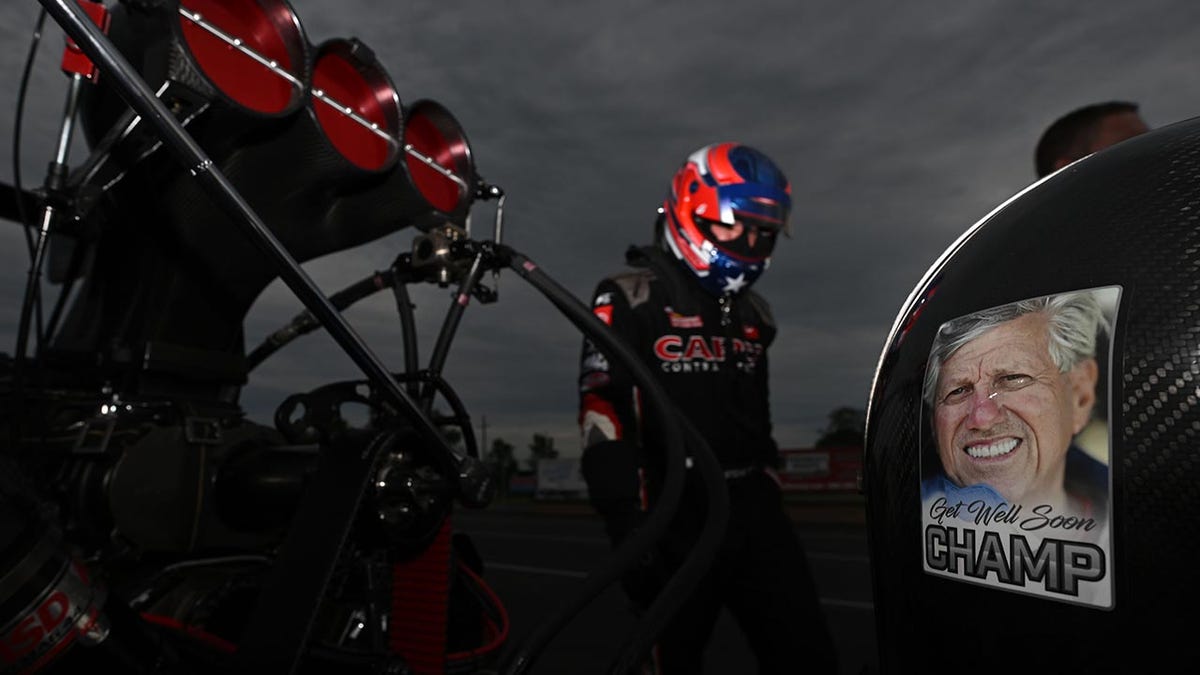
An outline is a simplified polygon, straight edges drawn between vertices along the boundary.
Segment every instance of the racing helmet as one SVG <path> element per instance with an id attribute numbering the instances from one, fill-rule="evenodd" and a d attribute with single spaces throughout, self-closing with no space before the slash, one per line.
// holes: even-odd
<path id="1" fill-rule="evenodd" d="M 786 230 L 790 208 L 790 185 L 784 174 L 770 158 L 756 149 L 733 141 L 707 145 L 691 154 L 674 176 L 663 205 L 661 238 L 663 243 L 697 278 L 704 289 L 716 296 L 736 293 L 752 285 L 767 267 L 779 233 Z"/>

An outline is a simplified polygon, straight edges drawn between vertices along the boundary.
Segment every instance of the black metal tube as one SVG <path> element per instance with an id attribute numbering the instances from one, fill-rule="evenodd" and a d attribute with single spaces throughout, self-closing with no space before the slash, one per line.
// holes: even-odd
<path id="1" fill-rule="evenodd" d="M 44 329 L 41 312 L 41 280 L 46 248 L 56 215 L 58 207 L 52 203 L 44 205 L 41 222 L 33 252 L 22 310 L 20 315 L 14 364 L 14 379 L 17 383 L 15 388 L 19 391 L 22 385 L 23 367 L 26 355 L 32 311 L 37 311 L 37 325 L 35 345 L 40 350 Z M 66 163 L 74 130 L 80 94 L 84 78 L 76 73 L 71 78 L 59 133 L 54 160 L 50 163 L 45 187 L 53 199 L 62 188 L 67 169 Z"/>
<path id="2" fill-rule="evenodd" d="M 13 373 L 14 389 L 17 393 L 19 401 L 24 384 L 25 365 L 28 340 L 33 311 L 40 302 L 41 271 L 45 256 L 51 223 L 55 216 L 55 207 L 48 205 L 43 208 L 41 227 L 38 232 L 28 275 L 27 283 L 20 313 L 15 353 L 13 359 Z M 38 330 L 40 339 L 41 326 Z"/>
<path id="3" fill-rule="evenodd" d="M 432 377 L 439 377 L 446 361 L 449 348 L 466 307 L 469 303 L 474 288 L 478 283 L 484 271 L 483 264 L 484 251 L 480 251 L 475 256 L 470 269 L 461 282 L 445 318 L 431 355 L 428 371 Z M 427 412 L 433 403 L 434 389 L 433 385 L 427 385 L 422 392 L 421 401 Z"/>
<path id="4" fill-rule="evenodd" d="M 661 384 L 635 353 L 582 303 L 558 284 L 526 257 L 503 247 L 510 257 L 508 265 L 541 293 L 606 354 L 628 367 L 635 381 L 646 395 L 646 400 L 665 421 L 663 443 L 666 471 L 659 499 L 645 522 L 613 551 L 608 563 L 590 573 L 579 593 L 538 625 L 509 659 L 502 672 L 509 675 L 527 672 L 539 652 L 587 604 L 637 562 L 664 533 L 672 520 L 682 497 L 686 462 L 680 418 Z M 685 578 L 671 585 L 672 593 L 660 595 L 651 610 L 670 616 L 678 607 L 665 605 L 690 590 Z M 707 451 L 707 445 L 699 448 L 701 454 Z"/>
<path id="5" fill-rule="evenodd" d="M 441 376 L 431 378 L 430 383 L 436 388 L 436 392 L 440 394 L 450 407 L 453 417 L 462 423 L 464 445 L 468 456 L 479 458 L 479 449 L 472 429 L 469 422 L 469 416 L 461 399 L 449 386 Z"/>
<path id="6" fill-rule="evenodd" d="M 408 390 L 411 396 L 419 396 L 419 384 L 416 377 L 419 367 L 417 337 L 415 327 L 414 310 L 406 285 L 398 280 L 393 286 L 393 293 L 401 326 L 401 331 L 405 372 L 410 378 L 408 382 Z"/>
<path id="7" fill-rule="evenodd" d="M 409 413 L 417 430 L 432 447 L 443 449 L 448 468 L 457 469 L 457 454 L 449 447 L 428 418 L 400 386 L 381 362 L 334 307 L 265 224 L 173 116 L 108 39 L 72 0 L 39 0 L 54 19 L 96 65 L 125 102 L 159 133 L 166 147 L 193 175 L 214 201 L 245 233 L 274 264 L 280 277 L 322 324 L 353 361 L 396 407 Z"/>

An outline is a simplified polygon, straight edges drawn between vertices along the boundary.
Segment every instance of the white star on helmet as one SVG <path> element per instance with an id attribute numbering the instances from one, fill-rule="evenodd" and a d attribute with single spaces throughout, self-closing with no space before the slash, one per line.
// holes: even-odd
<path id="1" fill-rule="evenodd" d="M 737 277 L 726 277 L 724 286 L 722 291 L 726 293 L 735 293 L 741 290 L 747 284 L 744 273 L 740 273 Z"/>

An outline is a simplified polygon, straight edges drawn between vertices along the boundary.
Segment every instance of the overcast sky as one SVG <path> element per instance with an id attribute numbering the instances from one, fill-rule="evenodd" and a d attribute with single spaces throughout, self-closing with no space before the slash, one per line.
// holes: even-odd
<path id="1" fill-rule="evenodd" d="M 465 128 L 481 176 L 504 189 L 506 241 L 585 301 L 599 278 L 620 269 L 625 247 L 650 239 L 652 218 L 674 170 L 689 152 L 712 141 L 737 140 L 764 150 L 793 181 L 793 237 L 779 244 L 770 269 L 756 286 L 771 302 L 781 330 L 770 359 L 776 436 L 783 448 L 810 445 L 834 407 L 865 408 L 880 351 L 900 306 L 934 260 L 962 231 L 1034 179 L 1032 148 L 1043 128 L 1058 115 L 1086 103 L 1117 98 L 1139 102 L 1147 123 L 1158 127 L 1196 115 L 1200 4 L 1192 0 L 1095 1 L 1074 3 L 913 1 L 639 2 L 616 0 L 445 3 L 428 0 L 292 0 L 310 43 L 355 36 L 378 53 L 405 104 L 428 97 L 446 106 Z M 488 440 L 501 436 L 523 451 L 533 433 L 549 434 L 564 455 L 578 454 L 575 377 L 581 337 L 566 320 L 514 273 L 500 276 L 498 303 L 468 307 L 444 373 L 479 427 L 486 417 Z M 362 375 L 324 333 L 313 333 L 290 344 L 255 370 L 241 400 L 251 417 L 266 422 L 284 396 Z M 63 36 L 49 23 L 27 100 L 21 158 L 26 186 L 40 182 L 53 150 L 67 84 L 57 69 Z M 33 0 L 7 0 L 0 11 L 0 61 L 5 85 L 0 100 L 0 179 L 11 183 L 15 94 L 39 4 Z M 305 270 L 329 294 L 387 265 L 411 245 L 415 230 L 406 231 L 304 264 Z M 0 227 L 0 351 L 12 352 L 27 259 L 17 226 Z M 403 352 L 392 298 L 381 293 L 346 312 L 348 321 L 384 362 L 400 370 Z M 304 307 L 277 281 L 264 292 L 246 319 L 248 349 Z M 414 288 L 423 364 L 451 299 L 449 289 Z M 472 212 L 477 236 L 489 231 L 495 202 L 485 202 Z M 87 156 L 84 148 L 73 151 L 73 164 Z"/>

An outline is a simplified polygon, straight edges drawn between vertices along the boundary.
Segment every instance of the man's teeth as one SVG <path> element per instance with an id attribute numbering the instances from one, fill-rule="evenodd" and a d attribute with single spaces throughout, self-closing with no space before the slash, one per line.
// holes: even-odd
<path id="1" fill-rule="evenodd" d="M 973 458 L 988 458 L 995 457 L 1009 453 L 1016 447 L 1019 441 L 1010 438 L 983 445 L 968 446 L 966 449 L 967 453 Z"/>

